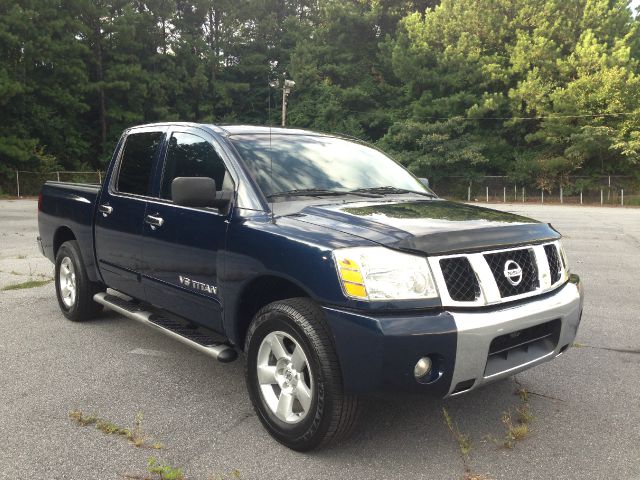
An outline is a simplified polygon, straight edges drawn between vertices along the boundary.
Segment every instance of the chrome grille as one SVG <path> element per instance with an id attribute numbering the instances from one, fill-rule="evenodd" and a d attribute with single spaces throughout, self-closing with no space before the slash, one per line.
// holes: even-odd
<path id="1" fill-rule="evenodd" d="M 509 297 L 533 291 L 539 286 L 539 280 L 535 261 L 531 249 L 521 249 L 489 254 L 485 254 L 484 256 L 492 272 L 500 293 L 501 297 Z M 508 279 L 505 273 L 506 264 L 510 261 L 516 262 L 520 267 L 522 271 L 522 277 L 517 285 L 512 284 Z"/>
<path id="2" fill-rule="evenodd" d="M 561 282 L 568 279 L 568 273 L 558 241 L 538 245 L 472 253 L 427 257 L 439 291 L 443 306 L 476 307 L 501 303 L 532 296 L 552 290 Z M 508 275 L 516 285 L 512 285 L 505 273 L 506 263 L 510 260 L 516 262 L 523 272 L 520 282 L 512 274 Z M 513 271 L 518 269 L 509 262 L 509 270 Z"/>
<path id="3" fill-rule="evenodd" d="M 544 248 L 546 255 L 547 260 L 549 267 L 551 278 L 551 283 L 554 284 L 560 280 L 562 273 L 562 264 L 560 260 L 557 247 L 554 245 L 545 245 Z"/>
<path id="4" fill-rule="evenodd" d="M 480 297 L 480 287 L 478 281 L 469 261 L 466 257 L 455 257 L 440 260 L 440 264 L 449 294 L 453 300 L 473 302 Z"/>

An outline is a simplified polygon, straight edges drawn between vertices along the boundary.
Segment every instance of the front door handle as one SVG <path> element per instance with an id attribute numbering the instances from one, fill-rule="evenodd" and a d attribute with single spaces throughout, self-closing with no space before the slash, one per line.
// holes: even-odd
<path id="1" fill-rule="evenodd" d="M 145 222 L 150 225 L 153 230 L 157 227 L 161 227 L 164 223 L 164 219 L 162 218 L 157 216 L 147 215 L 145 218 Z"/>
<path id="2" fill-rule="evenodd" d="M 106 217 L 113 212 L 113 207 L 110 206 L 105 204 L 102 204 L 98 206 L 98 211 L 102 213 L 104 218 L 105 217 Z"/>

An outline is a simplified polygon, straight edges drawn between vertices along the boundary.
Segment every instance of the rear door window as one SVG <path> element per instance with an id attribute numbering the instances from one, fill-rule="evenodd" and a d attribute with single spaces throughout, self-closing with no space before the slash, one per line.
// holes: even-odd
<path id="1" fill-rule="evenodd" d="M 217 191 L 234 187 L 228 183 L 232 180 L 226 170 L 224 163 L 210 142 L 194 134 L 175 132 L 170 139 L 167 153 L 160 194 L 161 198 L 171 200 L 171 185 L 173 180 L 178 177 L 211 177 L 215 182 Z"/>
<path id="2" fill-rule="evenodd" d="M 117 192 L 147 196 L 149 193 L 150 178 L 154 160 L 158 149 L 162 142 L 163 136 L 163 132 L 143 132 L 139 133 L 133 133 L 128 135 L 125 142 L 116 188 Z"/>

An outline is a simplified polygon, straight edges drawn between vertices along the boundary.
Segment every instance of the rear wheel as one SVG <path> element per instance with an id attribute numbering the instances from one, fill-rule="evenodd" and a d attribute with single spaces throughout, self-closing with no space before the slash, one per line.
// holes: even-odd
<path id="1" fill-rule="evenodd" d="M 100 284 L 89 281 L 77 242 L 73 240 L 66 242 L 60 247 L 56 256 L 55 269 L 55 281 L 57 298 L 62 313 L 69 319 L 75 321 L 82 321 L 94 317 L 102 311 L 102 306 L 93 301 L 93 295 L 105 288 Z"/>
<path id="2" fill-rule="evenodd" d="M 278 441 L 295 450 L 305 451 L 334 442 L 348 435 L 354 426 L 359 408 L 357 397 L 345 393 L 340 368 L 329 330 L 321 310 L 313 301 L 304 298 L 273 302 L 258 312 L 249 328 L 245 348 L 247 354 L 246 377 L 249 393 L 259 418 L 271 435 Z"/>

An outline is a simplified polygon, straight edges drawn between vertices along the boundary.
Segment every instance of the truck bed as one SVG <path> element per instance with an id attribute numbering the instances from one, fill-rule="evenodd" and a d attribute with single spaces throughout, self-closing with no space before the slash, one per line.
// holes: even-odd
<path id="1" fill-rule="evenodd" d="M 96 204 L 101 188 L 100 184 L 75 183 L 67 182 L 48 181 L 42 186 L 38 219 L 41 245 L 44 255 L 52 261 L 55 261 L 55 252 L 61 243 L 68 239 L 66 235 L 72 231 L 78 242 L 89 278 L 93 281 L 97 281 L 99 277 L 96 269 L 94 252 L 93 219 L 95 212 Z"/>

